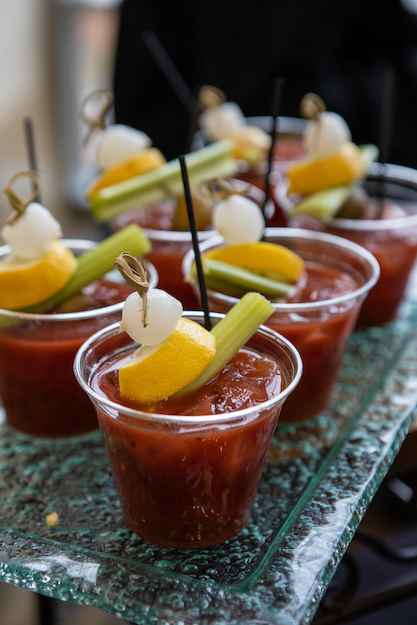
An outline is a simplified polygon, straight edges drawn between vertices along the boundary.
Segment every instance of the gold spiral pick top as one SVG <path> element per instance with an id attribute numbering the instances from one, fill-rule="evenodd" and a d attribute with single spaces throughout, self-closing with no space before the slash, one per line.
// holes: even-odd
<path id="1" fill-rule="evenodd" d="M 223 91 L 215 87 L 210 85 L 206 85 L 201 88 L 198 95 L 198 99 L 199 105 L 202 110 L 212 107 L 217 106 L 227 101 L 227 99 Z"/>
<path id="2" fill-rule="evenodd" d="M 105 89 L 96 89 L 87 96 L 81 106 L 81 117 L 89 126 L 87 133 L 82 142 L 82 145 L 86 145 L 95 130 L 103 130 L 106 126 L 106 117 L 108 113 L 112 108 L 114 103 L 114 99 L 111 93 Z M 96 113 L 92 114 L 88 112 L 88 108 L 91 103 L 91 101 L 97 99 L 101 100 L 101 105 Z"/>
<path id="3" fill-rule="evenodd" d="M 114 266 L 121 274 L 126 281 L 134 288 L 135 288 L 142 300 L 142 322 L 144 327 L 146 327 L 148 322 L 147 317 L 147 294 L 149 287 L 146 272 L 141 262 L 133 255 L 127 252 L 122 252 L 115 260 Z"/>
<path id="4" fill-rule="evenodd" d="M 11 205 L 14 211 L 7 221 L 7 225 L 13 225 L 24 213 L 28 205 L 36 200 L 38 196 L 40 185 L 39 180 L 35 172 L 31 171 L 23 171 L 14 175 L 4 189 L 4 193 L 8 196 Z M 29 198 L 25 200 L 13 190 L 12 186 L 18 178 L 28 177 L 33 181 L 34 185 L 33 191 Z"/>
<path id="5" fill-rule="evenodd" d="M 248 196 L 250 189 L 250 185 L 243 186 L 239 189 L 233 186 L 231 183 L 224 179 L 219 178 L 204 182 L 201 185 L 202 192 L 207 196 L 211 197 L 215 200 L 224 200 L 233 195 L 237 195 Z"/>
<path id="6" fill-rule="evenodd" d="M 317 94 L 312 93 L 308 93 L 301 99 L 300 109 L 301 115 L 305 118 L 311 120 L 318 121 L 320 117 L 320 113 L 326 111 L 326 106 L 324 102 Z"/>

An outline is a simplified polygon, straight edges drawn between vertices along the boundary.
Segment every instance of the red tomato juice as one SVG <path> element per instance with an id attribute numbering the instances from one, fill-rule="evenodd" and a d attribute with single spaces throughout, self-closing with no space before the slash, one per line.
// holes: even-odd
<path id="1" fill-rule="evenodd" d="M 317 309 L 308 309 L 296 313 L 277 310 L 264 324 L 286 337 L 299 351 L 303 364 L 303 373 L 299 384 L 284 404 L 279 422 L 294 422 L 301 421 L 314 417 L 329 406 L 331 399 L 331 394 L 348 340 L 355 325 L 363 298 L 353 298 L 346 302 Z M 332 299 L 353 292 L 363 285 L 365 281 L 352 269 L 351 273 L 312 262 L 305 262 L 306 272 L 305 281 L 295 292 L 292 298 L 287 299 L 286 303 L 313 303 Z M 231 306 L 209 291 L 209 304 L 211 309 L 225 313 Z"/>
<path id="2" fill-rule="evenodd" d="M 121 313 L 120 309 L 109 314 L 101 314 L 73 319 L 57 319 L 56 315 L 31 316 L 34 318 L 12 318 L 0 315 L 0 394 L 6 413 L 8 424 L 24 433 L 41 437 L 64 437 L 84 434 L 98 428 L 95 412 L 88 398 L 78 386 L 72 370 L 75 354 L 85 340 L 100 328 L 120 319 Z M 86 288 L 87 299 L 83 299 L 83 309 L 95 309 L 123 301 L 132 290 L 128 285 L 101 280 L 94 283 Z"/>
<path id="3" fill-rule="evenodd" d="M 200 390 L 175 402 L 170 399 L 153 406 L 151 412 L 190 416 L 189 424 L 183 419 L 181 424 L 153 421 L 125 415 L 121 412 L 114 419 L 98 407 L 97 413 L 110 460 L 126 523 L 134 533 L 151 542 L 167 546 L 184 548 L 205 547 L 227 540 L 241 531 L 249 521 L 265 458 L 276 424 L 280 408 L 277 404 L 266 409 L 256 411 L 256 405 L 280 393 L 287 384 L 276 361 L 247 349 L 240 351 L 215 379 Z M 140 410 L 150 408 L 124 401 L 120 396 L 117 379 L 117 370 L 128 358 L 116 356 L 99 367 L 93 376 L 92 389 L 117 403 Z M 213 421 L 200 424 L 194 417 L 201 415 L 217 415 L 255 407 L 250 418 L 241 419 L 231 424 Z"/>

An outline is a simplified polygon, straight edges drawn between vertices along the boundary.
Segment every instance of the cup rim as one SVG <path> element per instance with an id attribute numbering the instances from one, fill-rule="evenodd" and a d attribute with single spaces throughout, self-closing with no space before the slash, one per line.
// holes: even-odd
<path id="1" fill-rule="evenodd" d="M 385 219 L 359 219 L 335 218 L 322 222 L 324 226 L 337 230 L 363 232 L 382 231 L 406 228 L 417 225 L 417 209 L 415 214 L 402 217 L 398 217 Z M 390 164 L 372 163 L 369 170 L 367 177 L 375 181 L 380 175 L 381 167 L 385 167 L 385 177 L 389 178 L 387 181 L 412 190 L 417 191 L 417 171 L 405 166 Z M 274 192 L 275 199 L 277 203 L 283 210 L 286 214 L 290 213 L 295 203 L 288 194 L 288 180 L 282 179 L 276 186 Z M 405 205 L 413 203 L 404 199 L 399 199 L 397 203 Z"/>
<path id="2" fill-rule="evenodd" d="M 285 302 L 271 302 L 276 312 L 287 313 L 299 313 L 317 310 L 344 303 L 367 294 L 376 283 L 380 274 L 380 266 L 373 254 L 360 245 L 336 235 L 308 230 L 300 228 L 278 227 L 272 227 L 264 229 L 264 239 L 281 237 L 320 241 L 325 244 L 340 248 L 353 253 L 359 258 L 366 262 L 371 272 L 371 277 L 359 288 L 346 294 L 322 301 L 293 303 Z M 208 289 L 208 295 L 229 306 L 235 304 L 240 298 Z M 201 253 L 224 242 L 224 238 L 219 235 L 199 245 Z M 194 257 L 194 249 L 188 251 L 183 260 L 182 265 L 183 276 L 188 277 L 192 261 Z"/>
<path id="3" fill-rule="evenodd" d="M 0 308 L 0 316 L 18 320 L 35 321 L 46 321 L 50 322 L 82 320 L 90 318 L 112 314 L 122 309 L 124 302 L 123 301 L 107 306 L 90 310 L 65 313 L 55 313 L 51 314 L 45 313 L 28 313 L 4 309 Z M 74 251 L 87 251 L 96 247 L 98 242 L 80 239 L 59 239 L 64 245 Z M 147 259 L 143 258 L 143 261 L 149 273 L 150 279 L 150 288 L 156 288 L 159 277 L 156 268 Z M 0 257 L 9 253 L 12 249 L 7 244 L 0 247 Z"/>
<path id="4" fill-rule="evenodd" d="M 86 381 L 81 371 L 81 366 L 83 357 L 96 341 L 104 341 L 115 336 L 120 333 L 120 323 L 114 323 L 98 331 L 85 341 L 76 354 L 73 367 L 75 377 L 82 388 L 94 403 L 102 404 L 116 412 L 121 412 L 125 415 L 147 421 L 194 425 L 206 425 L 216 423 L 225 423 L 244 418 L 253 413 L 269 409 L 278 403 L 282 403 L 297 386 L 301 378 L 303 366 L 299 352 L 290 341 L 274 330 L 263 325 L 258 328 L 257 333 L 260 332 L 262 336 L 275 341 L 286 351 L 292 362 L 295 370 L 294 377 L 285 389 L 273 398 L 252 407 L 222 414 L 214 415 L 201 415 L 189 416 L 149 413 L 127 407 L 112 401 L 93 390 Z M 204 313 L 200 311 L 184 311 L 183 316 L 191 318 L 204 320 Z M 216 319 L 220 319 L 224 317 L 223 313 L 212 312 L 209 317 Z"/>

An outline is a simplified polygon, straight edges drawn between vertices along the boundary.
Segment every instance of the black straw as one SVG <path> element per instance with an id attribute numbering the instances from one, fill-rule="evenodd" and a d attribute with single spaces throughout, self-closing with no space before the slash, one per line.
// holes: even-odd
<path id="1" fill-rule="evenodd" d="M 273 99 L 272 98 L 271 112 L 272 124 L 270 132 L 271 139 L 271 143 L 268 158 L 268 164 L 265 182 L 265 197 L 263 207 L 264 218 L 266 214 L 266 206 L 269 198 L 270 188 L 270 179 L 273 163 L 274 151 L 278 134 L 277 128 L 279 117 L 278 119 L 282 90 L 285 80 L 283 77 L 277 77 L 274 82 Z"/>
<path id="2" fill-rule="evenodd" d="M 200 291 L 202 306 L 205 318 L 205 326 L 208 331 L 211 331 L 212 327 L 210 316 L 206 286 L 198 242 L 197 228 L 191 194 L 187 169 L 184 155 L 179 157 L 183 182 L 186 204 L 191 232 L 196 265 Z"/>
<path id="3" fill-rule="evenodd" d="M 27 116 L 24 120 L 26 142 L 28 153 L 29 166 L 30 170 L 36 174 L 38 173 L 37 166 L 35 143 L 33 125 L 32 119 Z M 40 202 L 40 195 L 38 192 L 37 198 L 36 196 L 35 201 Z"/>
<path id="4" fill-rule="evenodd" d="M 160 41 L 155 32 L 150 29 L 141 33 L 143 41 L 163 74 L 169 83 L 186 110 L 189 115 L 193 115 L 194 111 L 195 97 Z"/>
<path id="5" fill-rule="evenodd" d="M 385 174 L 392 133 L 393 114 L 394 106 L 395 80 L 395 72 L 391 66 L 386 71 L 384 82 L 381 117 L 379 133 L 379 149 L 380 155 L 379 159 L 381 166 L 377 186 L 377 194 L 379 201 L 379 218 L 382 213 L 383 200 L 386 194 L 385 185 Z"/>
<path id="6" fill-rule="evenodd" d="M 189 121 L 187 131 L 185 147 L 185 152 L 187 153 L 191 152 L 192 145 L 195 134 L 199 127 L 198 121 L 200 112 L 200 105 L 197 97 L 195 97 L 191 104 L 191 110 L 189 116 Z"/>

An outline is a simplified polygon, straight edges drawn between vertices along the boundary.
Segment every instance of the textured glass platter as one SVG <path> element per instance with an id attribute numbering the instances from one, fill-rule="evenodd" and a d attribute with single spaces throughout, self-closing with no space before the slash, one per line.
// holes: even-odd
<path id="1" fill-rule="evenodd" d="M 332 408 L 312 421 L 296 426 L 279 426 L 266 464 L 251 523 L 237 538 L 215 548 L 184 551 L 151 546 L 132 534 L 124 525 L 99 432 L 79 440 L 51 442 L 20 436 L 5 425 L 0 425 L 0 579 L 57 598 L 95 606 L 137 624 L 178 625 L 182 624 L 233 625 L 308 625 L 331 578 L 375 492 L 396 455 L 413 420 L 417 394 L 417 285 L 415 279 L 398 321 L 387 326 L 354 333 L 345 356 Z M 60 518 L 57 527 L 48 527 L 45 516 L 56 511 Z"/>

